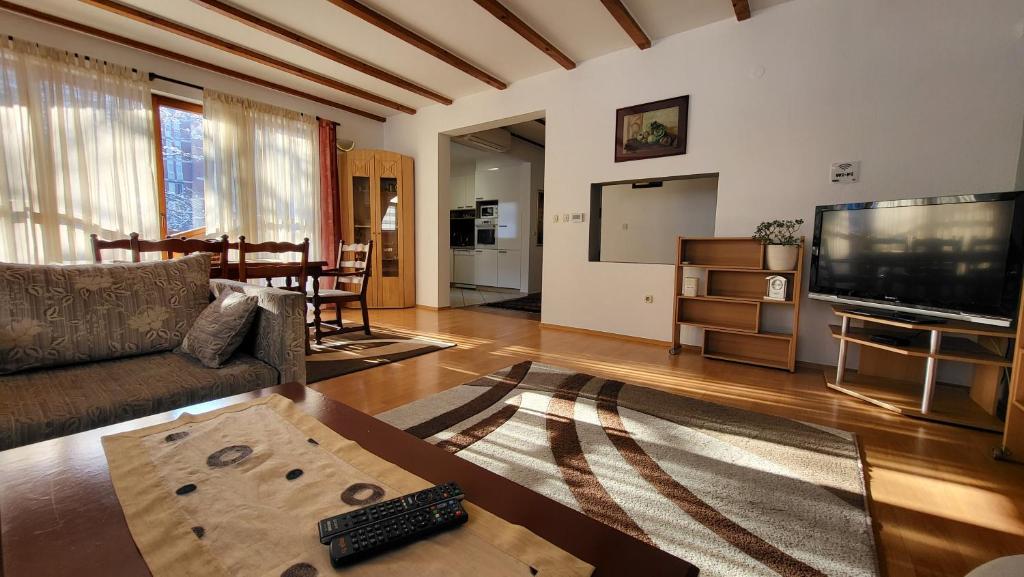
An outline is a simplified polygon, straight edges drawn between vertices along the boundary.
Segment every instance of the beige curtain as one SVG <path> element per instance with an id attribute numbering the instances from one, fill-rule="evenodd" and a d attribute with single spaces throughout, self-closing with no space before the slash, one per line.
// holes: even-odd
<path id="1" fill-rule="evenodd" d="M 0 44 L 0 261 L 34 263 L 92 261 L 89 236 L 92 232 L 106 238 L 124 237 L 137 231 L 145 238 L 158 238 L 160 230 L 149 83 L 142 74 L 121 66 L 90 60 L 58 50 L 6 38 Z"/>
<path id="2" fill-rule="evenodd" d="M 204 132 L 206 227 L 208 235 L 245 235 L 250 242 L 276 241 L 299 242 L 305 237 L 311 240 L 311 255 L 319 254 L 320 177 L 319 172 L 318 129 L 315 118 L 277 107 L 210 90 L 204 90 Z"/>

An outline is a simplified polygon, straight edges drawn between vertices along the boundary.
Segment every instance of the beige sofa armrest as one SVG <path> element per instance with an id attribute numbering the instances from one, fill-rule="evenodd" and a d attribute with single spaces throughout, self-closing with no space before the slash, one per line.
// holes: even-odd
<path id="1" fill-rule="evenodd" d="M 304 294 L 270 287 L 262 287 L 225 279 L 210 279 L 211 292 L 216 296 L 226 289 L 259 297 L 259 310 L 252 330 L 256 332 L 252 351 L 256 358 L 276 368 L 279 373 L 280 383 L 293 382 L 305 384 L 306 380 L 305 354 L 306 332 L 306 300 Z"/>

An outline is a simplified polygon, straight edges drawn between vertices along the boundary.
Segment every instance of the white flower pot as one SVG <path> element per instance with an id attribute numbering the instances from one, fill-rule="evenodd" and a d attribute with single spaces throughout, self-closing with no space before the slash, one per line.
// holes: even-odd
<path id="1" fill-rule="evenodd" d="M 766 266 L 768 270 L 777 271 L 795 270 L 796 268 L 799 247 L 796 245 L 766 245 Z"/>

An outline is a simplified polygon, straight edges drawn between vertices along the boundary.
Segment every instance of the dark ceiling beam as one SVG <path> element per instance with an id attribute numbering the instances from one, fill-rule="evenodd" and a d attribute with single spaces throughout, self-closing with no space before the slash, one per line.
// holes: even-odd
<path id="1" fill-rule="evenodd" d="M 224 40 L 178 23 L 111 0 L 79 0 L 84 3 L 130 19 L 180 36 L 245 59 L 280 70 L 298 77 L 357 97 L 392 109 L 410 114 L 415 114 L 415 109 L 348 84 L 258 52 L 238 44 Z"/>
<path id="2" fill-rule="evenodd" d="M 506 8 L 497 0 L 473 0 L 480 6 L 489 12 L 496 18 L 521 36 L 566 69 L 570 70 L 576 67 L 575 62 Z"/>
<path id="3" fill-rule="evenodd" d="M 278 84 L 168 50 L 62 18 L 4 0 L 0 0 L 0 8 L 5 10 L 51 24 L 99 38 L 175 61 L 247 82 L 328 106 L 380 122 L 385 122 L 386 118 L 378 115 L 292 88 Z"/>
<path id="4" fill-rule="evenodd" d="M 195 3 L 250 27 L 275 37 L 369 76 L 443 104 L 449 105 L 453 102 L 451 98 L 430 90 L 366 62 L 362 61 L 277 24 L 218 0 L 193 0 Z"/>
<path id="5" fill-rule="evenodd" d="M 749 19 L 751 16 L 751 12 L 748 0 L 732 0 L 733 7 L 737 20 L 741 21 Z"/>
<path id="6" fill-rule="evenodd" d="M 620 0 L 601 0 L 602 3 L 618 23 L 634 42 L 641 50 L 651 47 L 651 40 L 642 29 L 634 18 Z"/>
<path id="7" fill-rule="evenodd" d="M 336 6 L 425 52 L 475 78 L 491 86 L 500 90 L 507 88 L 507 83 L 484 71 L 429 40 L 421 36 L 355 0 L 327 0 Z"/>

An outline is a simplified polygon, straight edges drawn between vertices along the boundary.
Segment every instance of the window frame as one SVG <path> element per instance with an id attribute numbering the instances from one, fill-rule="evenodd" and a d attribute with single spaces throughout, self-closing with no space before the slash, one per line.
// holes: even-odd
<path id="1" fill-rule="evenodd" d="M 168 238 L 167 224 L 166 193 L 166 183 L 164 169 L 160 107 L 173 108 L 203 115 L 203 105 L 157 94 L 152 94 L 152 103 L 157 185 L 159 193 L 159 215 L 160 233 L 162 238 Z M 179 237 L 192 238 L 204 238 L 206 234 L 206 226 L 183 232 Z"/>

